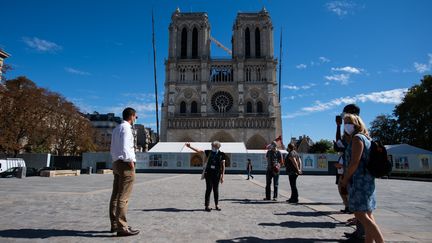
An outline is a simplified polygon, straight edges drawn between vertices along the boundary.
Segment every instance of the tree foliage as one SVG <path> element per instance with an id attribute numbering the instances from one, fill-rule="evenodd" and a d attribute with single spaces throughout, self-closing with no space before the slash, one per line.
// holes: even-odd
<path id="1" fill-rule="evenodd" d="M 19 77 L 17 78 L 3 82 L 0 91 L 0 152 L 16 155 L 22 151 L 31 152 L 48 152 L 60 155 L 77 155 L 85 151 L 89 151 L 94 149 L 92 138 L 93 131 L 89 121 L 82 116 L 79 111 L 74 105 L 59 94 L 39 87 L 33 82 L 25 77 Z"/>
<path id="2" fill-rule="evenodd" d="M 432 150 L 432 75 L 426 75 L 417 86 L 415 85 L 409 89 L 401 103 L 394 108 L 394 118 L 389 115 L 379 115 L 371 124 L 371 133 L 372 137 L 382 140 L 384 144 L 390 144 L 405 143 L 425 149 Z"/>
<path id="3" fill-rule="evenodd" d="M 332 153 L 334 152 L 333 147 L 333 142 L 332 142 L 328 140 L 322 139 L 312 145 L 310 149 L 310 152 L 313 153 Z"/>
<path id="4" fill-rule="evenodd" d="M 401 142 L 400 134 L 397 120 L 393 117 L 389 115 L 383 114 L 382 114 L 378 116 L 371 122 L 369 131 L 372 138 L 378 140 L 379 140 L 384 144 L 386 145 L 397 144 Z"/>
<path id="5" fill-rule="evenodd" d="M 419 85 L 415 85 L 409 89 L 401 103 L 397 105 L 394 111 L 395 115 L 398 117 L 398 121 L 403 142 L 426 149 L 432 150 L 432 76 L 426 74 Z"/>

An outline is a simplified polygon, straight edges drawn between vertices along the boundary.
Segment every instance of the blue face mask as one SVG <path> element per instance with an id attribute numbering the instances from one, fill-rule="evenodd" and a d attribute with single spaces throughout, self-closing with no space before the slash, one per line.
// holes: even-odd
<path id="1" fill-rule="evenodd" d="M 212 152 L 216 152 L 214 153 L 218 152 L 218 149 L 217 149 L 213 147 L 212 148 Z"/>
<path id="2" fill-rule="evenodd" d="M 138 124 L 137 123 L 138 117 L 136 117 L 136 118 L 132 120 L 132 125 Z"/>

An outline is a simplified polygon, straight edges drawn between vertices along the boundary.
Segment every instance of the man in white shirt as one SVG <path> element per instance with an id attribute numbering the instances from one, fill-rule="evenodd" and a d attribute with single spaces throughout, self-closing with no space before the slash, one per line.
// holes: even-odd
<path id="1" fill-rule="evenodd" d="M 113 172 L 114 176 L 113 189 L 109 209 L 112 233 L 117 233 L 117 236 L 129 236 L 138 234 L 140 230 L 134 230 L 130 227 L 128 225 L 126 218 L 129 196 L 130 196 L 135 178 L 135 162 L 136 160 L 134 146 L 134 139 L 132 131 L 132 126 L 138 117 L 137 118 L 136 111 L 132 108 L 129 107 L 123 110 L 123 121 L 113 131 L 110 150 L 113 162 Z"/>

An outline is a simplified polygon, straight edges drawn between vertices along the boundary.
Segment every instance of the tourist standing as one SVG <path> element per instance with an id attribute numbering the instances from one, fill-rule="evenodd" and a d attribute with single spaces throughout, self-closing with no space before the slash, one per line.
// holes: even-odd
<path id="1" fill-rule="evenodd" d="M 283 164 L 283 160 L 280 151 L 279 152 L 277 148 L 277 144 L 274 140 L 270 145 L 268 150 L 266 154 L 267 163 L 266 180 L 266 186 L 265 190 L 266 196 L 263 200 L 270 200 L 271 198 L 271 185 L 273 179 L 273 200 L 277 202 L 278 194 L 278 185 L 280 169 Z"/>
<path id="2" fill-rule="evenodd" d="M 366 128 L 360 116 L 352 114 L 344 114 L 344 131 L 351 137 L 351 141 L 346 150 L 346 161 L 349 162 L 347 170 L 341 183 L 344 188 L 348 187 L 349 195 L 349 209 L 354 212 L 356 219 L 360 221 L 365 230 L 365 242 L 372 242 L 374 241 L 378 243 L 384 242 L 383 236 L 376 222 L 372 213 L 376 208 L 375 183 L 374 177 L 370 174 L 366 168 L 366 164 L 368 161 L 368 157 L 370 150 L 371 142 Z"/>
<path id="3" fill-rule="evenodd" d="M 301 168 L 301 164 L 299 155 L 295 149 L 294 145 L 290 143 L 288 146 L 288 153 L 285 160 L 286 168 L 286 172 L 289 178 L 290 185 L 291 191 L 291 195 L 287 202 L 292 203 L 298 203 L 298 191 L 296 183 L 299 175 L 302 174 Z"/>
<path id="4" fill-rule="evenodd" d="M 136 160 L 134 146 L 134 139 L 132 130 L 132 126 L 138 117 L 137 118 L 136 111 L 132 108 L 129 107 L 124 109 L 122 115 L 124 120 L 113 131 L 112 135 L 110 152 L 113 160 L 113 173 L 114 177 L 112 194 L 110 199 L 109 212 L 111 224 L 111 232 L 113 233 L 117 232 L 117 236 L 129 236 L 138 234 L 140 230 L 133 230 L 128 224 L 126 217 L 129 199 L 135 179 L 135 164 Z"/>
<path id="5" fill-rule="evenodd" d="M 345 174 L 348 161 L 346 159 L 346 151 L 348 146 L 351 142 L 351 136 L 344 131 L 341 137 L 341 128 L 343 116 L 346 114 L 350 114 L 359 115 L 360 113 L 360 108 L 355 104 L 349 104 L 344 107 L 341 115 L 336 116 L 336 126 L 337 124 L 336 133 L 336 148 L 344 154 L 342 156 L 344 165 L 343 163 L 344 172 L 340 179 L 338 182 L 338 189 L 341 193 L 345 195 L 347 199 L 347 205 L 349 200 L 348 193 L 347 189 L 342 187 L 341 183 L 343 178 Z M 351 238 L 364 239 L 365 233 L 364 228 L 360 222 L 355 217 L 348 220 L 347 225 L 356 224 L 356 230 L 352 233 L 344 233 L 346 237 Z M 347 210 L 345 209 L 342 211 L 347 212 Z M 348 207 L 348 211 L 351 212 Z"/>
<path id="6" fill-rule="evenodd" d="M 214 201 L 216 210 L 220 211 L 221 209 L 218 203 L 219 199 L 219 183 L 224 183 L 225 164 L 226 156 L 223 152 L 219 150 L 221 145 L 219 141 L 214 141 L 211 145 L 213 150 L 201 150 L 193 147 L 188 143 L 184 144 L 193 150 L 198 153 L 205 153 L 207 163 L 206 163 L 204 175 L 206 181 L 205 204 L 205 211 L 210 212 L 211 208 L 209 207 L 210 201 L 210 194 L 213 189 Z"/>

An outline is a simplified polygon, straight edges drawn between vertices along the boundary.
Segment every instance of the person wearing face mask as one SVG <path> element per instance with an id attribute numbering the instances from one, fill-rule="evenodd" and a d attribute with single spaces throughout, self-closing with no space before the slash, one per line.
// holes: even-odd
<path id="1" fill-rule="evenodd" d="M 198 153 L 204 153 L 207 159 L 204 176 L 206 181 L 205 204 L 205 211 L 210 212 L 211 208 L 209 207 L 210 201 L 210 194 L 213 189 L 215 208 L 218 211 L 222 210 L 218 204 L 219 198 L 219 183 L 224 183 L 225 164 L 226 156 L 223 152 L 219 150 L 221 145 L 219 141 L 213 141 L 211 145 L 213 150 L 202 150 L 192 147 L 189 142 L 184 145 Z"/>
<path id="2" fill-rule="evenodd" d="M 342 119 L 345 114 L 353 114 L 358 116 L 360 113 L 360 108 L 355 104 L 349 104 L 344 107 L 341 115 L 336 116 L 336 135 L 335 150 L 340 152 L 343 154 L 339 157 L 342 163 L 336 165 L 339 172 L 337 176 L 338 191 L 343 201 L 345 208 L 340 212 L 349 213 L 353 213 L 349 210 L 348 199 L 348 191 L 343 187 L 341 183 L 345 173 L 346 173 L 347 162 L 345 158 L 346 150 L 351 141 L 351 136 L 345 132 L 345 128 L 342 137 L 341 134 Z M 344 233 L 347 238 L 360 239 L 364 239 L 364 228 L 359 221 L 355 218 L 350 218 L 347 223 L 347 225 L 356 225 L 356 230 L 352 233 Z M 353 129 L 348 126 L 346 130 L 350 131 Z"/>
<path id="3" fill-rule="evenodd" d="M 360 116 L 353 114 L 344 114 L 344 132 L 352 139 L 345 150 L 345 159 L 349 163 L 341 183 L 342 188 L 348 188 L 349 200 L 348 198 L 349 209 L 354 212 L 355 217 L 363 225 L 365 232 L 365 242 L 384 242 L 383 236 L 378 226 L 372 213 L 376 208 L 375 183 L 375 179 L 368 171 L 366 167 L 370 150 L 371 143 L 368 132 Z"/>

